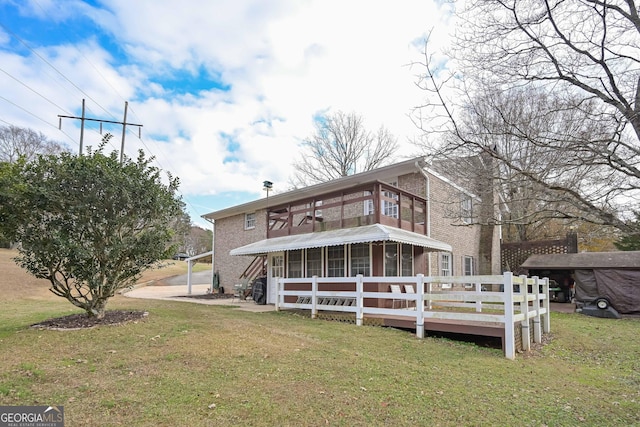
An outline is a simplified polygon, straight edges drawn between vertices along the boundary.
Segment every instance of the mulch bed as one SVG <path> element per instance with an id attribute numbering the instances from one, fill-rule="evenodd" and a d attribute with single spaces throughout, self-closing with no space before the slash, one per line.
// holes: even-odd
<path id="1" fill-rule="evenodd" d="M 206 293 L 208 294 L 192 295 L 184 295 L 179 297 L 181 298 L 185 298 L 206 299 L 208 300 L 213 299 L 233 299 L 235 295 L 231 294 Z"/>
<path id="2" fill-rule="evenodd" d="M 60 330 L 72 330 L 92 328 L 97 326 L 114 325 L 118 325 L 129 322 L 134 322 L 146 318 L 149 312 L 143 311 L 110 310 L 105 312 L 105 316 L 101 319 L 97 319 L 93 317 L 88 317 L 85 313 L 75 314 L 47 320 L 30 326 L 34 328 Z"/>

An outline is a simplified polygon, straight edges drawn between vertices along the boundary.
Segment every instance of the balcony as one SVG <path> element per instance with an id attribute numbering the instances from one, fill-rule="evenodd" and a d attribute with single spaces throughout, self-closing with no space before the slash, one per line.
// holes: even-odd
<path id="1" fill-rule="evenodd" d="M 317 195 L 285 205 L 273 206 L 266 209 L 269 225 L 267 233 L 268 238 L 307 233 L 318 232 L 376 224 L 381 224 L 425 235 L 427 231 L 427 202 L 425 198 L 380 181 L 376 181 L 356 186 L 347 191 Z"/>

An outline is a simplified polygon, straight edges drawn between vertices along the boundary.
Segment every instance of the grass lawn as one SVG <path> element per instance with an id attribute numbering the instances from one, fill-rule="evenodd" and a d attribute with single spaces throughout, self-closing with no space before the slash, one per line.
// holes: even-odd
<path id="1" fill-rule="evenodd" d="M 67 302 L 50 294 L 44 281 L 32 279 L 10 262 L 12 252 L 0 250 L 0 405 L 64 405 L 66 426 L 240 426 L 332 426 L 423 425 L 446 426 L 480 425 L 495 426 L 640 426 L 640 319 L 598 319 L 575 314 L 553 313 L 551 342 L 531 355 L 519 354 L 514 362 L 504 358 L 500 350 L 439 338 L 416 339 L 412 333 L 379 327 L 366 327 L 309 319 L 285 312 L 250 313 L 219 306 L 113 297 L 107 309 L 148 310 L 149 316 L 143 321 L 124 325 L 66 332 L 30 329 L 29 324 L 78 311 Z M 154 271 L 155 278 L 178 273 Z"/>

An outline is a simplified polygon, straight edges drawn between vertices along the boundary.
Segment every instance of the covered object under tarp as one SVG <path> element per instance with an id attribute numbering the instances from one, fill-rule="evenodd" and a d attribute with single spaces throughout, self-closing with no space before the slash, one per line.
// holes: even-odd
<path id="1" fill-rule="evenodd" d="M 640 251 L 625 251 L 621 252 L 594 252 L 571 254 L 532 255 L 521 265 L 531 273 L 550 270 L 571 270 L 575 285 L 575 299 L 578 304 L 588 304 L 599 298 L 606 298 L 612 306 L 621 314 L 640 314 Z"/>

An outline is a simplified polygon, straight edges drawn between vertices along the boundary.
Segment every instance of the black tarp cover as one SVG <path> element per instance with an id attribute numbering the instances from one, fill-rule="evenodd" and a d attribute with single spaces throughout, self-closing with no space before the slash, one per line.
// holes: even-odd
<path id="1" fill-rule="evenodd" d="M 588 270 L 574 270 L 575 286 L 575 297 L 578 302 L 589 303 L 600 297 L 606 298 L 617 311 L 622 314 L 627 314 L 640 313 L 640 270 L 614 269 L 598 269 Z"/>

